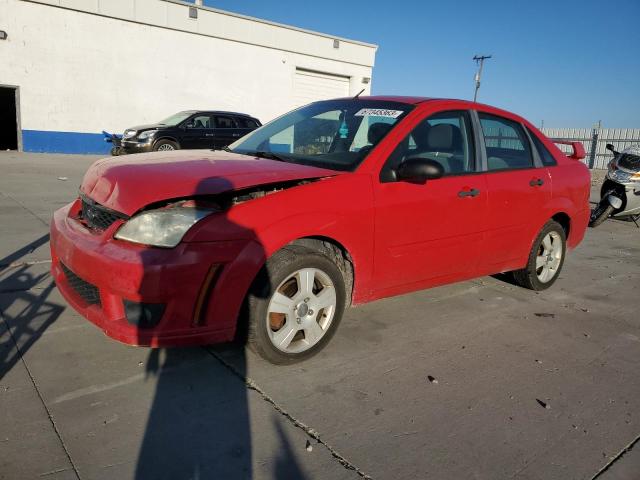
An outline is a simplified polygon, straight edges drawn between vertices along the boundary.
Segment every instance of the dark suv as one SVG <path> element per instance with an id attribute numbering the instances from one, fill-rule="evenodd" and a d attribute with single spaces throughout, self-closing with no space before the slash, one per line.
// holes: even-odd
<path id="1" fill-rule="evenodd" d="M 260 120 L 245 114 L 221 111 L 184 111 L 175 114 L 156 124 L 137 126 L 125 130 L 122 141 L 121 153 L 134 153 L 183 149 L 218 149 L 226 146 L 260 126 Z"/>

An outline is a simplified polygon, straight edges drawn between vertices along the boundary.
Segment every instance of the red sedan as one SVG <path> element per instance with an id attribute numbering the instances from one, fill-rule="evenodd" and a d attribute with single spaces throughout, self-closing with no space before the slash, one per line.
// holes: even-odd
<path id="1" fill-rule="evenodd" d="M 97 161 L 85 175 L 77 200 L 56 212 L 51 225 L 52 273 L 61 292 L 72 306 L 111 337 L 128 344 L 158 346 L 205 344 L 243 338 L 262 356 L 277 364 L 305 359 L 320 350 L 332 337 L 347 306 L 429 287 L 509 271 L 517 283 L 532 290 L 545 290 L 558 278 L 568 248 L 576 247 L 583 238 L 589 218 L 589 170 L 578 159 L 585 157 L 581 144 L 572 144 L 573 153 L 568 157 L 527 121 L 514 114 L 485 105 L 457 100 L 398 97 L 370 97 L 317 102 L 293 111 L 252 132 L 223 151 L 158 152 Z"/>

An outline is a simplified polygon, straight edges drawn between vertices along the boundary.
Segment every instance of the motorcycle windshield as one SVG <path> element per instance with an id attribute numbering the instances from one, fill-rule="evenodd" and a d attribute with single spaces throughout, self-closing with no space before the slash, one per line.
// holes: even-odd
<path id="1" fill-rule="evenodd" d="M 617 163 L 619 168 L 624 169 L 630 171 L 640 171 L 640 156 L 638 155 L 626 153 L 621 153 L 618 159 Z"/>

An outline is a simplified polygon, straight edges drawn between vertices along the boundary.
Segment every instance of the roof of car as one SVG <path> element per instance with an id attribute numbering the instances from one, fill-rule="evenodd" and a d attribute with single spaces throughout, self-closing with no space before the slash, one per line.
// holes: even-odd
<path id="1" fill-rule="evenodd" d="M 193 114 L 197 113 L 216 114 L 224 114 L 240 116 L 252 118 L 254 118 L 254 117 L 248 114 L 244 113 L 228 111 L 208 110 L 187 110 L 180 113 L 186 113 Z"/>
<path id="2" fill-rule="evenodd" d="M 462 99 L 442 98 L 433 97 L 415 96 L 380 95 L 375 96 L 362 96 L 357 99 L 363 100 L 386 101 L 392 101 L 396 102 L 416 105 L 422 103 L 432 101 L 450 101 L 461 102 L 470 104 L 474 104 L 474 102 L 467 100 Z M 351 97 L 343 97 L 347 99 Z"/>
<path id="3" fill-rule="evenodd" d="M 408 96 L 380 95 L 378 96 L 363 96 L 358 98 L 362 100 L 388 101 L 393 101 L 401 103 L 416 104 L 435 99 L 430 97 Z"/>
<path id="4" fill-rule="evenodd" d="M 405 96 L 383 95 L 376 96 L 362 96 L 358 97 L 358 100 L 377 101 L 390 101 L 414 105 L 421 104 L 427 102 L 455 102 L 459 104 L 466 105 L 468 108 L 481 106 L 497 114 L 507 114 L 522 119 L 520 116 L 512 112 L 490 105 L 478 102 L 474 102 L 470 100 L 447 98 L 440 98 L 416 96 Z M 338 100 L 356 99 L 352 97 L 344 97 Z"/>

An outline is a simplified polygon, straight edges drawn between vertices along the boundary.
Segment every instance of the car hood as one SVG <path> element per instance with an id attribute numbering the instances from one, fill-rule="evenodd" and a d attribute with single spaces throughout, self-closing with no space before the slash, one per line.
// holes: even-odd
<path id="1" fill-rule="evenodd" d="M 148 130 L 156 129 L 160 129 L 169 127 L 168 125 L 162 124 L 148 124 L 144 125 L 140 125 L 128 128 L 124 131 L 134 131 L 138 132 Z"/>
<path id="2" fill-rule="evenodd" d="M 221 151 L 179 151 L 157 152 L 102 159 L 94 163 L 86 173 L 80 188 L 81 192 L 100 204 L 115 211 L 131 215 L 146 206 L 160 201 L 194 196 L 215 194 L 267 184 L 332 176 L 344 173 L 337 171 Z"/>

